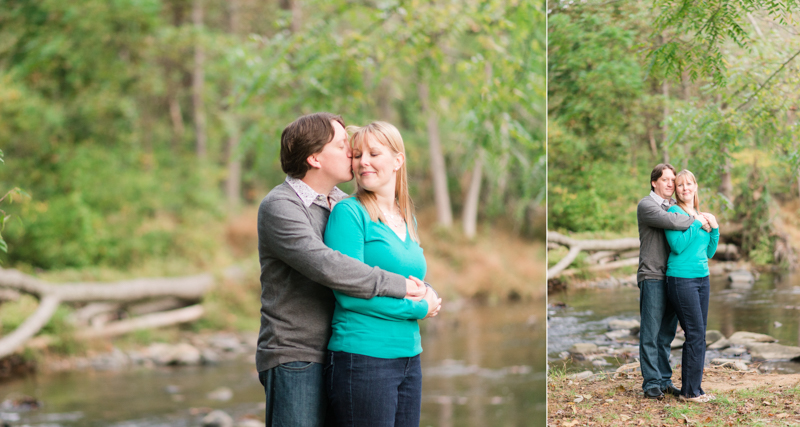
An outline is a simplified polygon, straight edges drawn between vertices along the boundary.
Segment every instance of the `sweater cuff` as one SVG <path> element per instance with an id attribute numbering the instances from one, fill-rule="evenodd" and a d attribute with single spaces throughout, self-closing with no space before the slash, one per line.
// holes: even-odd
<path id="1" fill-rule="evenodd" d="M 423 319 L 427 316 L 428 310 L 428 303 L 425 299 L 418 302 L 415 302 L 414 306 L 413 313 L 415 319 Z"/>

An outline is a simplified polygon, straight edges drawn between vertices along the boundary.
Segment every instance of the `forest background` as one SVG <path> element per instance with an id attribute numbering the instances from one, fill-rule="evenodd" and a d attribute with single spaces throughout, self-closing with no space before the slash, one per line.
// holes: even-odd
<path id="1" fill-rule="evenodd" d="M 679 170 L 686 168 L 694 172 L 700 185 L 701 209 L 717 214 L 725 223 L 728 242 L 739 245 L 743 254 L 757 265 L 786 267 L 797 260 L 787 245 L 793 238 L 785 233 L 786 217 L 796 229 L 800 201 L 800 132 L 798 128 L 800 28 L 792 18 L 792 5 L 774 1 L 716 2 L 697 4 L 687 1 L 582 2 L 548 2 L 548 228 L 580 238 L 636 237 L 636 203 L 649 193 L 649 174 L 656 163 L 669 162 Z M 550 265 L 560 258 L 558 251 L 551 251 Z"/>
<path id="2" fill-rule="evenodd" d="M 530 249 L 533 239 L 544 238 L 545 152 L 545 16 L 542 4 L 520 0 L 447 2 L 391 1 L 365 2 L 327 1 L 179 0 L 49 1 L 5 0 L 0 7 L 0 144 L 6 159 L 0 170 L 0 189 L 20 188 L 30 197 L 15 191 L 3 201 L 3 238 L 9 247 L 2 264 L 54 280 L 110 280 L 132 276 L 177 275 L 218 269 L 244 258 L 255 265 L 255 208 L 264 195 L 285 178 L 278 161 L 280 132 L 299 115 L 325 110 L 343 115 L 348 125 L 383 119 L 398 126 L 407 146 L 411 185 L 430 252 L 444 267 L 430 271 L 453 296 L 492 293 L 490 275 L 482 285 L 458 289 L 448 285 L 465 262 L 462 247 L 488 241 L 493 229 L 506 230 L 496 245 L 523 249 L 519 256 L 537 254 L 535 271 L 513 283 L 515 295 L 543 296 L 530 277 L 543 277 L 543 249 Z"/>

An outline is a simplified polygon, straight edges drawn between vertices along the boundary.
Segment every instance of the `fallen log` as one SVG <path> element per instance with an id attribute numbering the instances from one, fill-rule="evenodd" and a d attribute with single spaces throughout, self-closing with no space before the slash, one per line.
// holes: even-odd
<path id="1" fill-rule="evenodd" d="M 0 358 L 10 355 L 20 349 L 45 326 L 61 303 L 72 302 L 129 302 L 158 297 L 171 297 L 198 302 L 214 283 L 213 275 L 207 274 L 174 278 L 160 278 L 138 279 L 106 283 L 78 283 L 50 284 L 31 276 L 13 269 L 0 269 L 0 289 L 8 289 L 36 297 L 40 301 L 38 309 L 14 331 L 0 339 Z M 152 314 L 109 324 L 99 329 L 104 333 L 113 335 L 145 327 L 156 327 L 196 320 L 202 315 L 202 307 L 194 306 L 191 310 L 179 309 L 172 312 Z M 95 305 L 89 312 L 109 307 L 109 305 Z"/>
<path id="2" fill-rule="evenodd" d="M 214 283 L 213 275 L 208 274 L 171 278 L 157 278 L 137 279 L 108 283 L 75 283 L 53 284 L 46 283 L 34 277 L 12 269 L 0 269 L 0 288 L 11 289 L 38 297 L 49 295 L 57 296 L 62 302 L 129 301 L 164 296 L 172 296 L 189 300 L 199 300 Z"/>
<path id="3" fill-rule="evenodd" d="M 549 280 L 558 277 L 577 257 L 581 251 L 602 251 L 606 252 L 610 251 L 617 252 L 630 250 L 639 248 L 639 238 L 627 238 L 608 240 L 579 240 L 568 237 L 556 232 L 548 232 L 547 239 L 549 243 L 556 243 L 568 247 L 569 251 L 567 255 L 555 265 L 548 269 L 547 278 Z M 607 266 L 614 263 L 603 264 Z M 602 256 L 608 256 L 608 252 Z"/>

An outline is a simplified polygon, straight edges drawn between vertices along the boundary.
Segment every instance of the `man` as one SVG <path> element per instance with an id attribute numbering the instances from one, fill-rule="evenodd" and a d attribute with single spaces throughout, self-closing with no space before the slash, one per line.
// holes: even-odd
<path id="1" fill-rule="evenodd" d="M 261 268 L 261 321 L 256 358 L 257 369 L 266 394 L 266 426 L 323 426 L 327 401 L 324 389 L 323 363 L 331 330 L 331 321 L 335 300 L 331 288 L 355 297 L 367 299 L 376 296 L 426 298 L 430 316 L 437 314 L 440 301 L 417 279 L 410 279 L 369 266 L 324 246 L 322 238 L 330 211 L 337 201 L 348 196 L 335 186 L 352 179 L 351 162 L 352 154 L 341 117 L 326 113 L 317 113 L 298 118 L 282 132 L 280 156 L 282 169 L 287 175 L 286 181 L 272 190 L 260 203 L 258 218 L 259 255 Z"/>
<path id="2" fill-rule="evenodd" d="M 641 316 L 640 337 L 640 361 L 643 379 L 642 387 L 646 398 L 662 399 L 665 392 L 678 396 L 681 391 L 673 385 L 671 380 L 672 372 L 669 362 L 671 343 L 674 339 L 678 321 L 675 312 L 668 303 L 666 289 L 666 269 L 669 252 L 669 247 L 665 236 L 664 229 L 684 231 L 691 227 L 708 227 L 708 222 L 702 214 L 693 217 L 667 212 L 670 206 L 676 203 L 672 196 L 674 191 L 675 169 L 669 164 L 658 164 L 651 173 L 651 194 L 640 201 L 637 208 L 637 215 L 640 244 L 639 266 L 637 274 L 637 280 L 640 291 L 640 312 Z"/>

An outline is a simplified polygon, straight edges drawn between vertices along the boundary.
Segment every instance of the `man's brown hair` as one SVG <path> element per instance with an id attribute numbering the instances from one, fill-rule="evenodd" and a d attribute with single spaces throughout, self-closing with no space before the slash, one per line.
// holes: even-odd
<path id="1" fill-rule="evenodd" d="M 345 125 L 342 117 L 330 113 L 322 112 L 302 116 L 295 120 L 284 129 L 281 136 L 280 158 L 282 170 L 290 177 L 298 179 L 304 178 L 310 166 L 306 160 L 309 156 L 321 152 L 325 145 L 333 139 L 335 131 L 332 121 L 340 123 L 344 129 Z"/>
<path id="2" fill-rule="evenodd" d="M 662 163 L 655 166 L 651 173 L 651 191 L 654 191 L 654 186 L 653 188 L 652 182 L 656 181 L 661 178 L 664 170 L 668 169 L 672 171 L 675 176 L 677 173 L 674 167 L 670 164 L 666 163 Z"/>

